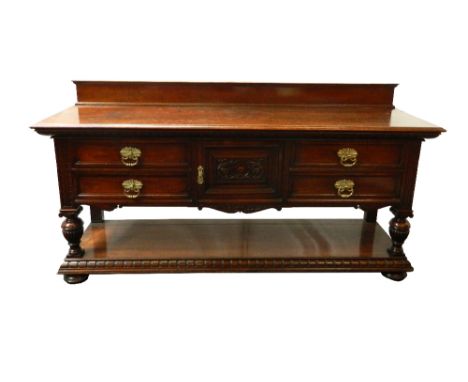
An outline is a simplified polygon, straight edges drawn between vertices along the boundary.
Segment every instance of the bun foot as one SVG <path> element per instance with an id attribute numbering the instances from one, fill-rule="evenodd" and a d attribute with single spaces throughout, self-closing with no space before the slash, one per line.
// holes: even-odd
<path id="1" fill-rule="evenodd" d="M 382 272 L 382 275 L 385 277 L 390 279 L 394 281 L 400 281 L 404 280 L 407 276 L 407 273 L 405 272 Z"/>
<path id="2" fill-rule="evenodd" d="M 64 281 L 69 284 L 76 284 L 81 283 L 87 280 L 89 276 L 88 274 L 71 274 L 69 275 L 64 275 Z"/>

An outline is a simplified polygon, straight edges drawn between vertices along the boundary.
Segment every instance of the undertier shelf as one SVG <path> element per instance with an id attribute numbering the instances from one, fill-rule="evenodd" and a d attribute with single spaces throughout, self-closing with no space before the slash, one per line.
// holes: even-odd
<path id="1" fill-rule="evenodd" d="M 343 271 L 378 272 L 405 272 L 413 270 L 406 257 L 390 257 L 387 250 L 391 245 L 390 238 L 379 225 L 358 219 L 310 220 L 231 220 L 113 220 L 90 224 L 85 231 L 81 243 L 85 253 L 83 257 L 75 259 L 66 258 L 59 270 L 60 274 L 150 273 L 199 272 L 288 272 Z"/>

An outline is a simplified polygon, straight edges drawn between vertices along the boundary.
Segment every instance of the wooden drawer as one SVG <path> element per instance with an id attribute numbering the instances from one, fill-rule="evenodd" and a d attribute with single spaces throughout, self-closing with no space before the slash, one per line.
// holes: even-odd
<path id="1" fill-rule="evenodd" d="M 136 204 L 151 201 L 157 203 L 165 201 L 186 201 L 191 200 L 190 195 L 190 183 L 187 175 L 140 175 L 136 174 L 130 175 L 109 175 L 98 174 L 94 175 L 82 175 L 77 177 L 78 194 L 77 198 L 80 202 L 84 203 L 96 201 L 109 202 L 117 202 L 120 204 Z"/>
<path id="2" fill-rule="evenodd" d="M 400 176 L 396 175 L 375 175 L 359 176 L 325 175 L 309 174 L 311 175 L 292 175 L 290 185 L 290 199 L 326 199 L 350 201 L 357 199 L 384 199 L 393 200 L 399 198 L 400 180 Z"/>
<path id="3" fill-rule="evenodd" d="M 117 140 L 88 140 L 75 143 L 75 166 L 112 166 L 124 168 L 136 168 L 156 166 L 188 166 L 190 150 L 189 146 L 186 141 L 155 139 L 140 140 L 130 139 L 121 139 Z"/>
<path id="4" fill-rule="evenodd" d="M 202 200 L 211 199 L 219 199 L 224 200 L 229 199 L 244 200 L 280 198 L 281 158 L 281 145 L 269 142 L 262 143 L 249 141 L 230 142 L 220 141 L 211 141 L 202 143 L 201 150 L 201 161 L 203 168 L 203 183 L 199 185 L 200 196 Z"/>
<path id="5" fill-rule="evenodd" d="M 321 143 L 304 141 L 295 143 L 293 153 L 292 166 L 317 166 L 321 167 L 325 166 L 346 169 L 346 168 L 363 169 L 376 166 L 383 167 L 400 167 L 402 164 L 402 156 L 403 146 L 398 143 L 392 143 L 380 141 L 371 141 L 367 142 L 361 141 L 353 141 L 325 142 Z"/>

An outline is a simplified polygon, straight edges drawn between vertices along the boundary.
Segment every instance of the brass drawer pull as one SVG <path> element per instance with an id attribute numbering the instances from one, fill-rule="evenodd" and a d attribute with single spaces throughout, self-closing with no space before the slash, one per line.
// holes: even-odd
<path id="1" fill-rule="evenodd" d="M 204 170 L 203 166 L 199 165 L 197 169 L 197 182 L 199 185 L 203 185 L 204 183 Z"/>
<path id="2" fill-rule="evenodd" d="M 140 194 L 140 192 L 144 184 L 140 181 L 135 179 L 128 179 L 124 181 L 123 180 L 122 185 L 125 196 L 130 199 L 136 199 Z"/>
<path id="3" fill-rule="evenodd" d="M 352 148 L 340 148 L 342 149 L 338 150 L 337 155 L 340 159 L 340 164 L 345 167 L 351 167 L 355 165 L 356 165 L 357 161 L 358 151 Z"/>
<path id="4" fill-rule="evenodd" d="M 347 179 L 342 179 L 337 181 L 336 181 L 334 186 L 335 186 L 338 195 L 342 198 L 349 198 L 353 195 L 354 191 L 354 185 L 355 185 L 354 181 Z"/>
<path id="5" fill-rule="evenodd" d="M 120 150 L 121 160 L 124 165 L 130 167 L 136 166 L 142 153 L 141 150 L 135 147 L 131 147 L 127 146 L 129 147 L 124 147 Z"/>

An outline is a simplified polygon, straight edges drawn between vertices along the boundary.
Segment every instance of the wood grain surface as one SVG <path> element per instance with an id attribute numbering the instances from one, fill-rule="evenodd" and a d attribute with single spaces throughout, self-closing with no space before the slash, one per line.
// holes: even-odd
<path id="1" fill-rule="evenodd" d="M 63 133 L 121 131 L 128 129 L 136 131 L 221 131 L 225 130 L 242 131 L 327 131 L 420 133 L 428 137 L 440 134 L 444 129 L 410 115 L 393 107 L 394 84 L 300 84 L 224 83 L 159 83 L 137 82 L 96 82 L 76 81 L 78 100 L 77 104 L 32 126 L 37 131 L 44 134 Z"/>
<path id="2" fill-rule="evenodd" d="M 36 131 L 46 133 L 50 127 L 59 132 L 69 132 L 88 128 L 114 130 L 129 128 L 144 130 L 159 130 L 179 131 L 203 129 L 210 130 L 233 130 L 300 131 L 338 131 L 394 132 L 441 133 L 443 129 L 396 109 L 373 108 L 366 106 L 308 106 L 294 105 L 290 106 L 254 105 L 182 105 L 119 105 L 73 106 L 32 126 Z"/>
<path id="3" fill-rule="evenodd" d="M 391 240 L 379 225 L 351 219 L 335 220 L 224 220 L 141 220 L 107 221 L 103 223 L 92 223 L 87 229 L 81 242 L 86 255 L 78 259 L 66 259 L 59 272 L 67 274 L 165 272 L 288 271 L 411 271 L 412 267 L 405 257 L 391 258 L 386 249 L 391 246 Z"/>
<path id="4" fill-rule="evenodd" d="M 389 237 L 380 226 L 357 219 L 303 220 L 283 219 L 277 220 L 241 219 L 222 219 L 216 220 L 198 219 L 178 220 L 108 220 L 104 223 L 91 224 L 85 231 L 81 243 L 86 252 L 84 259 L 160 258 L 165 259 L 196 258 L 250 258 L 263 257 L 272 258 L 289 257 L 293 258 L 300 257 L 388 257 L 386 250 L 391 244 Z"/>

